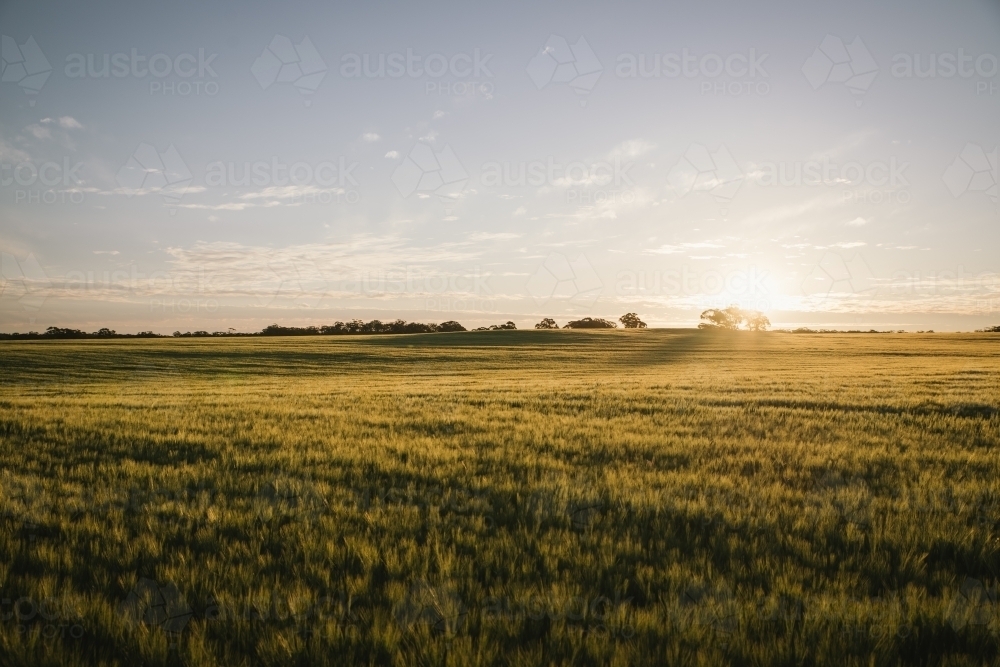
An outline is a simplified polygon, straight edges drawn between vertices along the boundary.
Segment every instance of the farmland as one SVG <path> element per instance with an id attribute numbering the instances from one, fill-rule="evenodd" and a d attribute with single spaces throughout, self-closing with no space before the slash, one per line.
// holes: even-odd
<path id="1" fill-rule="evenodd" d="M 979 664 L 1000 661 L 1000 454 L 1000 336 L 993 334 L 801 334 L 669 330 L 509 331 L 351 337 L 0 342 L 0 665 L 204 665 L 369 664 L 419 665 L 648 664 Z"/>

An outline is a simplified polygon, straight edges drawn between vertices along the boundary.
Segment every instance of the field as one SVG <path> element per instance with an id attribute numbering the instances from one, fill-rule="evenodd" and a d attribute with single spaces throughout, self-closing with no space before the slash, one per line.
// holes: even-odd
<path id="1" fill-rule="evenodd" d="M 0 342 L 0 665 L 300 665 L 979 664 L 1000 662 L 1000 616 L 996 600 L 1000 561 L 1000 336 L 988 334 L 819 335 L 678 330 L 525 331 L 357 337 Z"/>

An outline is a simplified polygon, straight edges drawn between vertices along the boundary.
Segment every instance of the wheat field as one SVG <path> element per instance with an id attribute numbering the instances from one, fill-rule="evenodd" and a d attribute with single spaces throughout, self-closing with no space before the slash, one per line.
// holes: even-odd
<path id="1" fill-rule="evenodd" d="M 1000 336 L 988 334 L 803 334 L 661 330 L 625 331 L 508 331 L 389 336 L 0 342 L 0 665 L 676 665 L 981 664 L 1000 661 L 1000 615 L 996 597 L 1000 560 Z"/>

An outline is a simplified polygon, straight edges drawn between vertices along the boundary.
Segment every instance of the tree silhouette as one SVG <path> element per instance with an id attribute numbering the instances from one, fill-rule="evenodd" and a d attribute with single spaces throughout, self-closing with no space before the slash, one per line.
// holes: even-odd
<path id="1" fill-rule="evenodd" d="M 770 321 L 764 314 L 757 311 L 750 311 L 745 314 L 745 322 L 748 330 L 755 331 L 765 331 L 770 325 Z"/>
<path id="2" fill-rule="evenodd" d="M 184 338 L 201 337 L 289 336 L 339 335 L 358 334 L 404 334 L 467 331 L 458 321 L 447 321 L 440 324 L 411 322 L 400 319 L 389 322 L 374 320 L 368 322 L 358 319 L 347 322 L 337 321 L 330 325 L 299 327 L 274 324 L 269 325 L 259 332 L 249 333 L 238 332 L 233 328 L 223 331 L 210 332 L 202 330 L 185 332 L 175 331 L 171 336 Z M 141 331 L 135 334 L 120 334 L 107 327 L 91 333 L 76 329 L 49 326 L 44 333 L 35 332 L 21 333 L 0 333 L 0 340 L 23 339 L 34 339 L 151 338 L 167 337 L 150 331 Z M 502 325 L 494 325 L 487 329 L 516 329 L 515 323 L 509 321 Z"/>
<path id="3" fill-rule="evenodd" d="M 564 328 L 573 329 L 612 329 L 617 328 L 617 323 L 601 318 L 594 318 L 586 317 L 579 320 L 568 322 Z"/>
<path id="4" fill-rule="evenodd" d="M 472 331 L 485 331 L 508 330 L 516 330 L 516 325 L 513 321 L 508 321 L 504 324 L 479 327 Z"/>
<path id="5" fill-rule="evenodd" d="M 555 320 L 551 318 L 543 318 L 540 322 L 535 325 L 535 329 L 559 329 L 559 327 Z"/>
<path id="6" fill-rule="evenodd" d="M 636 313 L 627 313 L 619 318 L 619 320 L 626 329 L 643 328 L 647 327 L 646 323 L 642 322 Z"/>
<path id="7" fill-rule="evenodd" d="M 710 309 L 702 312 L 700 317 L 702 321 L 699 325 L 699 329 L 715 329 L 738 330 L 744 323 L 749 331 L 765 331 L 770 325 L 769 319 L 761 312 L 750 310 L 743 310 L 734 305 L 724 309 Z"/>

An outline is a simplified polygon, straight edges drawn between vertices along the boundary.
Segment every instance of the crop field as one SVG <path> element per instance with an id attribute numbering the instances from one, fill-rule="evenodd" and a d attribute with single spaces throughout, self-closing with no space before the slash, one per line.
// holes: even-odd
<path id="1" fill-rule="evenodd" d="M 0 353 L 0 665 L 642 665 L 994 664 L 1000 661 L 1000 412 L 1000 334 L 804 334 L 662 330 L 611 331 L 508 331 L 384 336 L 3 342 Z"/>

